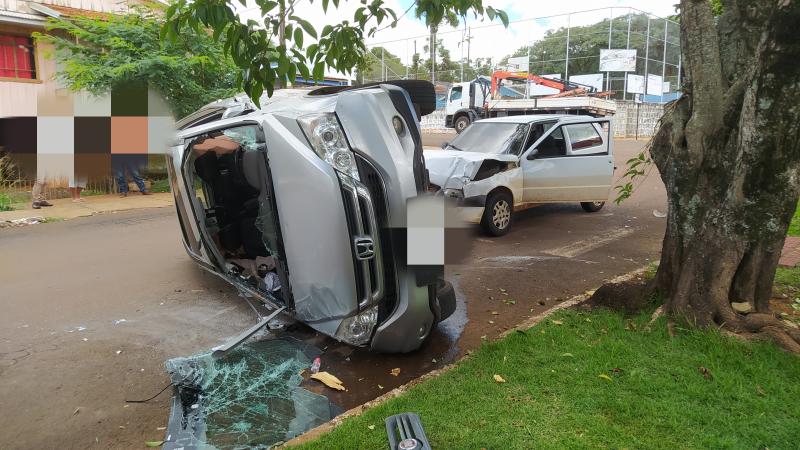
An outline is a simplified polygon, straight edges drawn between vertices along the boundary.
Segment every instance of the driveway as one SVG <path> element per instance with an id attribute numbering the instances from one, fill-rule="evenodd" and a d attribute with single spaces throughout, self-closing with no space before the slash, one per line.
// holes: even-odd
<path id="1" fill-rule="evenodd" d="M 169 394 L 165 394 L 146 404 L 126 404 L 124 400 L 149 398 L 169 383 L 162 364 L 167 357 L 193 355 L 216 345 L 255 321 L 252 311 L 238 297 L 234 289 L 196 267 L 184 253 L 174 209 L 168 207 L 123 212 L 26 227 L 0 230 L 0 274 L 4 311 L 0 318 L 0 410 L 6 412 L 0 434 L 0 448 L 140 448 L 146 440 L 162 440 L 169 410 Z M 456 315 L 439 326 L 422 350 L 408 355 L 374 355 L 339 344 L 300 325 L 287 331 L 324 349 L 321 368 L 337 375 L 349 390 L 337 394 L 307 380 L 306 387 L 324 393 L 342 408 L 350 408 L 455 359 L 531 315 L 537 314 L 576 294 L 598 287 L 603 281 L 646 264 L 658 255 L 665 219 L 654 217 L 653 210 L 665 211 L 663 186 L 655 173 L 621 206 L 609 204 L 598 213 L 587 214 L 576 204 L 542 206 L 520 213 L 509 235 L 490 239 L 471 229 L 473 247 L 467 260 L 446 270 L 458 289 L 459 305 Z M 615 141 L 618 173 L 626 160 L 644 147 L 644 141 Z M 453 137 L 447 135 L 425 136 L 427 146 Z M 399 376 L 389 374 L 393 368 L 401 368 Z"/>

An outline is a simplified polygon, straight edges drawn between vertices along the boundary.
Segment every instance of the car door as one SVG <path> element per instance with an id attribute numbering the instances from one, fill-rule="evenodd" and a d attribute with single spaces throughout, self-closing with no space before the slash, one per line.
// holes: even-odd
<path id="1" fill-rule="evenodd" d="M 171 191 L 173 193 L 184 245 L 187 252 L 194 260 L 209 270 L 216 271 L 210 251 L 204 244 L 199 225 L 197 221 L 192 203 L 198 194 L 197 190 L 188 189 L 189 184 L 185 180 L 184 171 L 176 169 L 181 167 L 184 159 L 185 144 L 181 143 L 171 147 L 166 155 L 167 167 Z"/>
<path id="2" fill-rule="evenodd" d="M 560 125 L 549 130 L 549 132 L 526 151 L 521 161 L 523 172 L 523 200 L 530 203 L 545 202 L 581 201 L 605 201 L 609 194 L 613 172 L 613 157 L 610 150 L 609 134 L 599 124 L 603 122 L 607 124 L 607 119 L 596 119 L 583 122 L 574 122 Z"/>

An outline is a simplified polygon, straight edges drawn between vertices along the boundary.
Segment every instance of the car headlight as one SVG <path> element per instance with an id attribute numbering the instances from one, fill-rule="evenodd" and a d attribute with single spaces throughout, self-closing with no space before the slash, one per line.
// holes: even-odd
<path id="1" fill-rule="evenodd" d="M 376 305 L 365 310 L 354 316 L 343 319 L 339 326 L 335 335 L 336 338 L 352 345 L 361 346 L 367 344 L 372 334 L 373 329 L 377 323 L 378 313 L 378 306 Z"/>
<path id="2" fill-rule="evenodd" d="M 334 113 L 322 113 L 302 116 L 297 119 L 313 150 L 316 153 L 336 170 L 357 180 L 359 177 L 354 155 L 348 144 L 344 133 Z"/>

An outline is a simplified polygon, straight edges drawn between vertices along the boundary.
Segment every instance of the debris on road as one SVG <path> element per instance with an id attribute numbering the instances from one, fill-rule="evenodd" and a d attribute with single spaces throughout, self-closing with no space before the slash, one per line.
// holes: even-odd
<path id="1" fill-rule="evenodd" d="M 127 322 L 127 320 L 123 318 L 124 319 L 119 319 L 114 321 L 114 325 L 117 325 L 121 323 Z"/>
<path id="2" fill-rule="evenodd" d="M 321 365 L 321 360 L 319 357 L 315 358 L 310 368 L 310 373 L 314 374 L 318 373 Z"/>
<path id="3" fill-rule="evenodd" d="M 658 218 L 663 218 L 667 217 L 667 213 L 662 212 L 656 209 L 653 210 L 653 215 Z"/>
<path id="4" fill-rule="evenodd" d="M 39 224 L 46 222 L 46 218 L 39 216 L 32 216 L 34 217 L 29 217 L 17 219 L 12 220 L 0 221 L 0 228 L 9 227 L 16 227 Z"/>
<path id="5" fill-rule="evenodd" d="M 330 388 L 342 391 L 346 390 L 341 381 L 335 376 L 329 373 L 330 372 L 322 371 L 311 375 L 310 378 L 321 382 Z"/>
<path id="6" fill-rule="evenodd" d="M 391 375 L 396 377 L 400 375 L 401 369 L 399 368 L 393 368 L 390 372 Z"/>
<path id="7" fill-rule="evenodd" d="M 501 375 L 495 374 L 493 377 L 495 382 L 500 383 L 505 383 L 506 381 Z"/>

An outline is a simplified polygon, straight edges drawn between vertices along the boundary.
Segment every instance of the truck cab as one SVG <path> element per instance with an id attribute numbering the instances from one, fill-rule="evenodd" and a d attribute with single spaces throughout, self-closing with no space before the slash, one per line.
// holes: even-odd
<path id="1" fill-rule="evenodd" d="M 449 128 L 454 128 L 457 133 L 461 133 L 468 125 L 482 117 L 482 112 L 486 103 L 490 98 L 490 80 L 486 77 L 481 76 L 470 82 L 454 83 L 451 87 L 448 93 L 445 109 L 446 114 L 445 121 L 445 126 Z"/>

